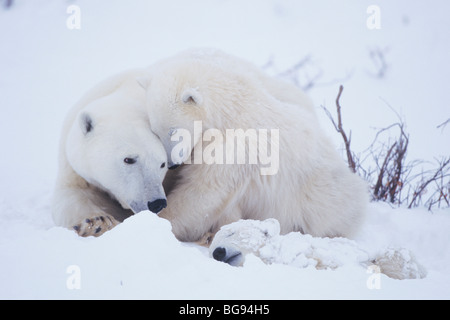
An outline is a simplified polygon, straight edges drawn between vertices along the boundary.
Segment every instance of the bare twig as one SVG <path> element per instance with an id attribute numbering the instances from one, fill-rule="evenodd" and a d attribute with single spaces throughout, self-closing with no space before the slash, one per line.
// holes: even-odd
<path id="1" fill-rule="evenodd" d="M 305 91 L 307 91 L 316 85 L 317 81 L 323 76 L 323 70 L 317 66 L 315 64 L 312 60 L 311 55 L 307 55 L 291 67 L 277 74 L 277 76 L 284 78 L 294 83 L 298 87 Z"/>
<path id="2" fill-rule="evenodd" d="M 421 197 L 424 191 L 429 184 L 436 181 L 442 177 L 446 176 L 448 175 L 444 175 L 445 170 L 448 170 L 450 162 L 450 157 L 447 159 L 442 161 L 437 169 L 431 178 L 430 178 L 418 186 L 417 190 L 415 191 L 412 199 L 410 203 L 409 204 L 408 208 L 411 208 L 418 198 Z M 439 187 L 440 194 L 439 199 L 442 200 L 442 198 L 448 203 L 447 195 L 443 192 L 443 187 Z M 430 206 L 429 210 L 431 208 L 431 204 Z"/>
<path id="3" fill-rule="evenodd" d="M 391 157 L 391 154 L 393 150 L 397 143 L 398 142 L 394 142 L 394 144 L 389 148 L 379 172 L 376 184 L 375 183 L 373 195 L 376 200 L 378 200 L 385 199 L 386 191 L 384 190 L 380 191 L 381 188 L 382 190 L 383 184 L 383 179 L 385 175 L 386 170 Z"/>
<path id="4" fill-rule="evenodd" d="M 377 47 L 375 48 L 374 48 L 369 51 L 369 55 L 373 63 L 376 70 L 376 72 L 374 73 L 369 73 L 371 74 L 375 77 L 381 79 L 385 77 L 387 71 L 389 66 L 387 62 L 386 63 L 385 55 L 388 53 L 389 49 L 388 47 L 382 49 L 382 48 Z"/>
<path id="5" fill-rule="evenodd" d="M 402 125 L 401 135 L 398 141 L 396 148 L 395 156 L 394 173 L 390 182 L 389 181 L 389 186 L 390 202 L 393 203 L 395 202 L 396 195 L 401 192 L 403 186 L 402 179 L 404 172 L 404 161 L 405 163 L 407 149 L 409 142 L 408 136 L 404 133 Z"/>
<path id="6" fill-rule="evenodd" d="M 449 122 L 450 124 L 450 118 L 448 119 L 442 123 L 437 126 L 437 128 L 441 128 L 442 126 L 442 130 Z"/>
<path id="7" fill-rule="evenodd" d="M 271 55 L 268 60 L 265 64 L 261 66 L 261 69 L 265 70 L 270 68 L 274 66 L 274 57 L 275 56 Z"/>
<path id="8" fill-rule="evenodd" d="M 338 120 L 337 130 L 341 135 L 344 141 L 345 146 L 346 150 L 348 164 L 350 168 L 353 172 L 356 172 L 356 167 L 352 154 L 350 147 L 351 140 L 348 138 L 343 128 L 341 113 L 341 111 L 340 98 L 343 91 L 343 86 L 341 85 L 339 89 L 339 91 L 338 95 L 336 99 L 336 104 Z"/>
<path id="9" fill-rule="evenodd" d="M 335 102 L 337 111 L 337 124 L 330 112 L 323 105 L 322 107 L 331 121 L 336 131 L 341 134 L 344 141 L 346 152 L 348 164 L 349 168 L 356 174 L 356 166 L 351 150 L 350 146 L 352 138 L 348 138 L 343 128 L 341 110 L 340 100 L 344 87 L 340 85 L 338 94 Z M 351 137 L 351 132 L 349 136 Z"/>
<path id="10" fill-rule="evenodd" d="M 305 67 L 306 64 L 310 63 L 311 59 L 311 57 L 312 56 L 308 55 L 304 57 L 304 58 L 288 69 L 278 74 L 278 76 L 282 77 L 286 77 L 291 76 L 296 73 L 301 69 Z"/>

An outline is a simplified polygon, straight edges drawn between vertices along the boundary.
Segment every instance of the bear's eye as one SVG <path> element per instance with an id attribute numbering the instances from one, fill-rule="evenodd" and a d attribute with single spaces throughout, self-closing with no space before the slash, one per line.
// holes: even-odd
<path id="1" fill-rule="evenodd" d="M 136 163 L 137 160 L 133 158 L 125 158 L 124 161 L 126 164 L 132 164 Z"/>
<path id="2" fill-rule="evenodd" d="M 160 168 L 164 168 L 166 164 L 164 163 L 166 162 L 163 162 L 160 167 Z"/>

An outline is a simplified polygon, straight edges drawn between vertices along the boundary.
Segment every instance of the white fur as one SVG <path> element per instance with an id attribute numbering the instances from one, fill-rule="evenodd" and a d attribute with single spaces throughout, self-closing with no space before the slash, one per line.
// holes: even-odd
<path id="1" fill-rule="evenodd" d="M 167 160 L 165 151 L 160 141 L 152 132 L 144 106 L 145 92 L 139 85 L 135 78 L 143 74 L 143 70 L 132 70 L 107 79 L 92 89 L 71 109 L 64 122 L 59 149 L 59 170 L 53 198 L 53 217 L 56 224 L 69 228 L 86 221 L 90 222 L 95 217 L 110 217 L 106 219 L 96 219 L 100 222 L 109 221 L 121 221 L 132 213 L 148 209 L 147 202 L 166 197 L 162 185 L 168 166 L 160 167 Z M 127 165 L 124 161 L 125 157 L 136 159 L 136 163 Z"/>
<path id="2" fill-rule="evenodd" d="M 252 64 L 214 50 L 192 50 L 162 61 L 149 68 L 145 82 L 147 89 L 147 107 L 152 129 L 161 139 L 169 156 L 174 145 L 169 134 L 175 128 L 183 128 L 194 134 L 194 121 L 201 119 L 204 131 L 211 128 L 219 130 L 225 135 L 225 129 L 252 128 L 279 129 L 279 170 L 277 174 L 264 176 L 260 174 L 260 165 L 239 164 L 227 165 L 216 164 L 184 165 L 179 169 L 181 178 L 168 198 L 168 207 L 161 212 L 161 216 L 171 221 L 175 235 L 182 241 L 196 241 L 209 232 L 215 232 L 223 225 L 241 219 L 260 219 L 275 218 L 280 222 L 282 234 L 297 230 L 317 236 L 350 236 L 358 229 L 363 217 L 368 197 L 366 184 L 348 169 L 343 160 L 320 128 L 312 103 L 302 92 L 295 87 L 280 80 L 267 76 Z M 200 146 L 200 137 L 193 138 L 193 155 Z M 186 100 L 186 92 L 194 96 Z M 203 141 L 203 148 L 209 145 Z"/>
<path id="3" fill-rule="evenodd" d="M 378 270 L 372 267 L 378 265 L 379 271 L 395 279 L 412 279 L 423 278 L 427 275 L 424 267 L 419 264 L 412 253 L 404 248 L 385 248 L 374 257 L 358 245 L 355 241 L 343 238 L 319 238 L 295 232 L 280 236 L 280 227 L 278 221 L 274 219 L 268 219 L 263 221 L 247 220 L 242 220 L 222 227 L 216 235 L 210 247 L 210 255 L 214 257 L 214 252 L 220 251 L 223 255 L 220 260 L 234 266 L 241 266 L 245 261 L 245 255 L 253 254 L 268 264 L 276 263 L 289 265 L 301 268 L 312 267 L 319 269 L 335 269 L 339 267 L 357 264 L 366 268 L 372 266 L 371 270 Z"/>

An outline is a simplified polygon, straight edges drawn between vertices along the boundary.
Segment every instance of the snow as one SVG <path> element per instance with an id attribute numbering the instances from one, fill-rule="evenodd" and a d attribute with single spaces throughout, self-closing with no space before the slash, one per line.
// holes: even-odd
<path id="1" fill-rule="evenodd" d="M 450 65 L 447 60 L 450 49 L 448 12 L 450 8 L 448 1 L 376 1 L 381 11 L 381 30 L 369 30 L 366 26 L 367 8 L 373 1 L 299 1 L 253 0 L 139 1 L 38 1 L 16 0 L 9 10 L 0 9 L 0 39 L 3 46 L 0 52 L 0 144 L 3 150 L 0 165 L 0 299 L 33 298 L 83 299 L 89 298 L 212 299 L 313 299 L 317 298 L 360 299 L 450 299 L 450 209 L 435 210 L 394 208 L 382 203 L 370 204 L 365 224 L 353 243 L 341 243 L 350 253 L 355 243 L 372 254 L 390 247 L 400 247 L 411 251 L 428 273 L 424 279 L 395 280 L 344 259 L 336 269 L 316 270 L 312 265 L 304 268 L 282 263 L 266 264 L 255 255 L 247 255 L 244 267 L 233 267 L 210 258 L 207 249 L 177 241 L 170 231 L 169 223 L 148 212 L 138 214 L 99 238 L 80 238 L 72 231 L 55 227 L 50 216 L 51 194 L 56 175 L 59 132 L 66 112 L 85 91 L 107 76 L 129 68 L 145 66 L 189 47 L 214 47 L 250 60 L 261 66 L 273 61 L 267 71 L 275 74 L 287 69 L 310 54 L 312 62 L 300 78 L 303 82 L 322 71 L 322 76 L 308 93 L 314 101 L 323 127 L 339 147 L 341 141 L 319 107 L 322 103 L 332 110 L 340 82 L 345 88 L 341 100 L 345 127 L 352 129 L 352 144 L 356 150 L 364 150 L 373 139 L 376 130 L 397 120 L 396 116 L 386 105 L 385 100 L 405 119 L 410 136 L 410 158 L 429 161 L 440 155 L 450 155 L 450 128 L 436 129 L 438 125 L 450 117 L 449 107 Z M 377 78 L 368 50 L 378 47 L 384 51 L 388 67 L 385 77 Z M 81 9 L 81 30 L 68 30 L 66 8 L 74 3 Z M 378 276 L 379 286 L 370 284 Z"/>
<path id="2" fill-rule="evenodd" d="M 383 216 L 376 218 L 377 223 L 386 225 L 384 232 L 371 236 L 374 240 L 382 238 L 387 242 L 400 244 L 414 251 L 418 259 L 427 268 L 428 276 L 420 280 L 394 280 L 380 274 L 380 289 L 369 289 L 366 284 L 371 275 L 366 268 L 351 262 L 345 251 L 321 253 L 329 257 L 338 256 L 343 257 L 340 267 L 335 269 L 317 270 L 312 266 L 301 269 L 296 266 L 275 263 L 268 266 L 255 256 L 247 256 L 244 267 L 233 267 L 209 258 L 207 250 L 193 245 L 181 243 L 174 238 L 168 222 L 147 211 L 127 219 L 124 223 L 99 238 L 80 238 L 71 231 L 56 227 L 39 227 L 23 219 L 8 219 L 8 232 L 1 238 L 0 249 L 2 261 L 9 261 L 2 264 L 0 298 L 49 298 L 68 299 L 95 298 L 202 299 L 302 299 L 325 298 L 449 298 L 448 269 L 440 255 L 445 252 L 424 252 L 418 243 L 429 249 L 435 245 L 435 238 L 429 235 L 429 239 L 417 239 L 415 243 L 389 240 L 393 234 L 406 233 L 405 226 L 390 226 Z M 448 227 L 449 219 L 448 212 L 437 215 L 438 219 L 429 221 L 434 230 L 443 231 L 442 220 Z M 80 288 L 70 289 L 72 272 L 66 273 L 72 265 L 80 269 Z M 419 216 L 426 222 L 429 213 L 420 210 L 407 213 Z M 370 215 L 376 217 L 381 205 L 371 205 Z M 448 248 L 449 235 L 440 238 Z M 347 247 L 351 253 L 355 245 L 351 243 Z M 342 239 L 341 248 L 350 240 Z M 363 236 L 367 242 L 371 237 Z M 403 220 L 407 226 L 409 220 Z"/>

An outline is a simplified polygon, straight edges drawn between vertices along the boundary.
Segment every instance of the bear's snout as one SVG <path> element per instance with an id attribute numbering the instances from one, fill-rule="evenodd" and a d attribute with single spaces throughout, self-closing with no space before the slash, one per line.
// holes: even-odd
<path id="1" fill-rule="evenodd" d="M 232 250 L 231 251 L 227 251 L 227 249 L 223 247 L 216 247 L 213 252 L 212 255 L 215 260 L 227 263 L 233 266 L 238 266 L 242 264 L 243 262 L 243 257 L 241 252 Z"/>
<path id="2" fill-rule="evenodd" d="M 167 207 L 167 203 L 166 199 L 158 199 L 151 202 L 149 200 L 148 205 L 148 209 L 154 213 L 158 213 L 163 209 Z"/>
<path id="3" fill-rule="evenodd" d="M 222 247 L 217 247 L 213 252 L 213 258 L 218 261 L 224 261 L 226 256 L 226 249 Z"/>

